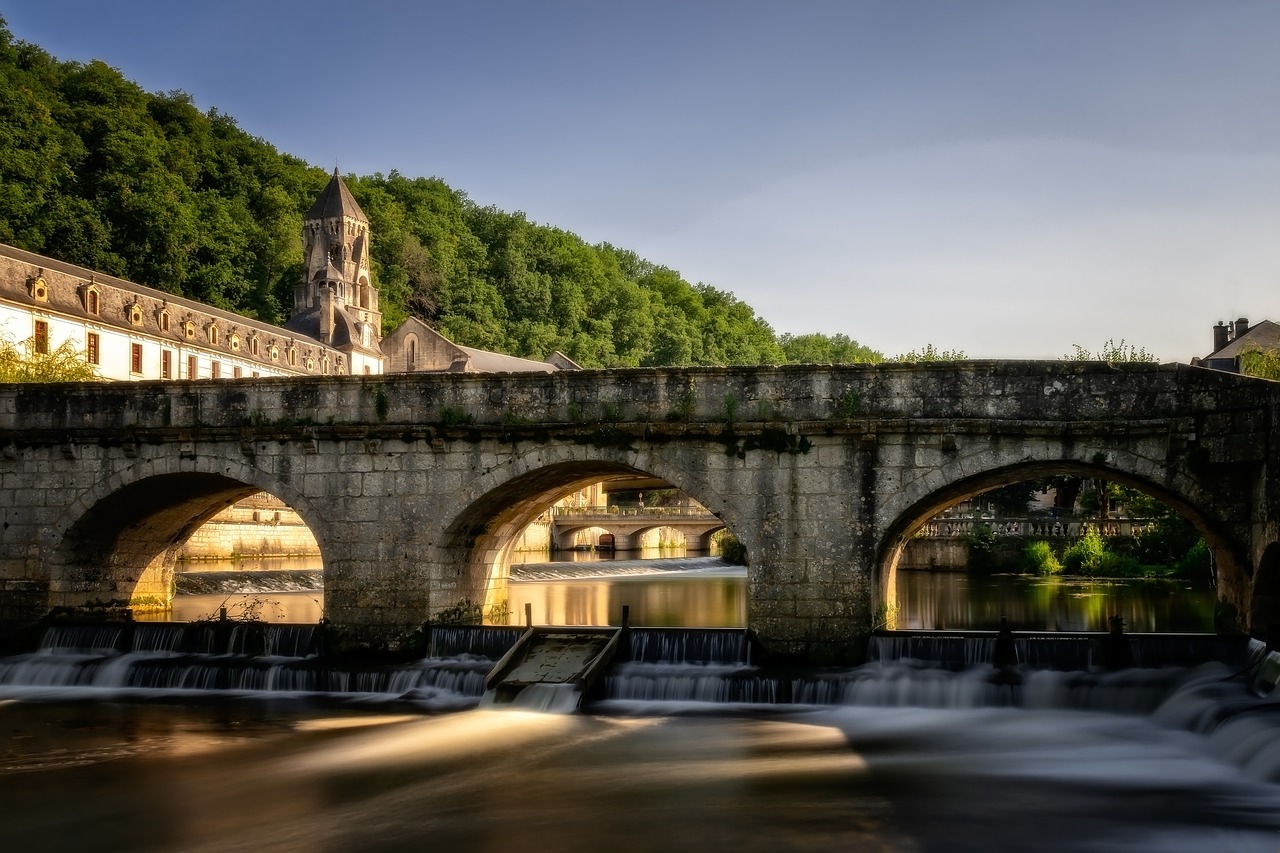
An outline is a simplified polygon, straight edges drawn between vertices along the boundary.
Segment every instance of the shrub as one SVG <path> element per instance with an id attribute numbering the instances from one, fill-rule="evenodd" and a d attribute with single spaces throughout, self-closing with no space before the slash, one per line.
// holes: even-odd
<path id="1" fill-rule="evenodd" d="M 968 559 L 968 568 L 984 570 L 992 568 L 995 563 L 995 550 L 999 540 L 998 536 L 990 526 L 983 524 L 976 524 L 964 538 L 969 550 Z"/>
<path id="2" fill-rule="evenodd" d="M 1042 540 L 1027 542 L 1023 550 L 1024 563 L 1029 570 L 1041 575 L 1060 574 L 1063 570 L 1063 565 L 1058 559 L 1049 543 Z"/>
<path id="3" fill-rule="evenodd" d="M 734 536 L 726 534 L 719 540 L 719 544 L 722 558 L 728 562 L 738 565 L 748 566 L 748 555 L 744 544 Z"/>
<path id="4" fill-rule="evenodd" d="M 1076 575 L 1094 575 L 1101 566 L 1106 549 L 1102 538 L 1096 529 L 1090 529 L 1083 536 L 1064 551 L 1062 558 L 1063 569 L 1066 573 Z"/>
<path id="5" fill-rule="evenodd" d="M 1211 555 L 1205 540 L 1201 537 L 1183 556 L 1174 563 L 1174 575 L 1181 578 L 1200 579 L 1209 577 L 1211 572 Z"/>

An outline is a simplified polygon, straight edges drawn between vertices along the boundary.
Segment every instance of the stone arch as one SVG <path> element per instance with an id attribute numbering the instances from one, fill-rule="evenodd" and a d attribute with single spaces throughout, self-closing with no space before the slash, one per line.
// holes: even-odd
<path id="1" fill-rule="evenodd" d="M 1205 539 L 1216 560 L 1220 598 L 1237 600 L 1248 586 L 1251 573 L 1248 557 L 1249 544 L 1208 508 L 1214 503 L 1193 480 L 1171 473 L 1167 465 L 1130 452 L 1096 450 L 1082 455 L 1097 462 L 1057 458 L 1029 459 L 986 469 L 963 460 L 929 470 L 913 483 L 878 507 L 877 517 L 889 519 L 878 542 L 875 555 L 875 585 L 878 601 L 887 601 L 892 594 L 898 562 L 912 533 L 944 508 L 985 491 L 1039 477 L 1067 474 L 1102 478 L 1136 488 L 1167 504 L 1190 522 Z"/>
<path id="2" fill-rule="evenodd" d="M 1280 644 L 1280 542 L 1271 542 L 1263 551 L 1254 579 L 1250 611 L 1250 625 L 1255 635 L 1265 635 L 1273 645 Z"/>
<path id="3" fill-rule="evenodd" d="M 76 497 L 56 522 L 44 531 L 40 541 L 43 569 L 49 583 L 49 606 L 79 606 L 97 601 L 118 604 L 154 598 L 169 598 L 171 583 L 178 547 L 200 526 L 235 501 L 261 491 L 274 495 L 298 513 L 317 541 L 323 558 L 329 553 L 328 532 L 313 504 L 301 494 L 252 465 L 232 460 L 204 456 L 194 459 L 160 457 L 139 462 L 106 477 Z"/>
<path id="4" fill-rule="evenodd" d="M 462 581 L 458 597 L 486 603 L 486 607 L 505 601 L 511 556 L 518 532 L 562 495 L 603 479 L 641 476 L 661 479 L 698 501 L 733 531 L 742 530 L 739 537 L 749 552 L 757 545 L 754 531 L 740 521 L 733 505 L 695 474 L 652 453 L 592 448 L 574 445 L 540 446 L 491 469 L 465 489 L 459 502 L 461 509 L 444 528 L 442 547 L 444 558 Z M 455 602 L 433 602 L 433 607 L 447 606 Z"/>

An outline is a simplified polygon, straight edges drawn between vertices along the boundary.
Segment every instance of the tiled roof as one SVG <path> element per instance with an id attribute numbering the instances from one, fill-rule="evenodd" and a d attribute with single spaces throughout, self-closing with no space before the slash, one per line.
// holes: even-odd
<path id="1" fill-rule="evenodd" d="M 1280 349 L 1280 324 L 1265 320 L 1254 325 L 1243 334 L 1220 349 L 1205 357 L 1205 359 L 1236 359 L 1243 353 L 1255 348 L 1263 350 L 1273 350 Z"/>
<path id="2" fill-rule="evenodd" d="M 333 175 L 327 185 L 308 212 L 306 220 L 314 220 L 344 216 L 368 223 L 368 219 L 348 189 L 335 168 Z"/>

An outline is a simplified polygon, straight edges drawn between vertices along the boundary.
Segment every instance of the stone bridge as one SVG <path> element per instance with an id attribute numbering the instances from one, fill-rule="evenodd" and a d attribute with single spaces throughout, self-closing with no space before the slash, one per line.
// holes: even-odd
<path id="1" fill-rule="evenodd" d="M 709 551 L 712 546 L 712 534 L 724 528 L 724 524 L 718 517 L 701 507 L 680 506 L 666 507 L 556 507 L 552 511 L 553 548 L 559 551 L 574 548 L 576 535 L 585 530 L 601 529 L 613 538 L 613 549 L 621 551 L 637 549 L 644 534 L 661 528 L 673 531 L 683 537 L 679 544 L 691 550 Z"/>
<path id="2" fill-rule="evenodd" d="M 855 660 L 868 633 L 885 619 L 898 559 L 911 532 L 945 507 L 988 488 L 1060 472 L 1099 476 L 1145 489 L 1183 512 L 1205 536 L 1216 558 L 1224 623 L 1257 630 L 1275 617 L 1280 568 L 1277 444 L 1273 439 L 1280 385 L 1194 367 L 1055 362 L 972 362 L 923 365 L 593 371 L 515 375 L 404 375 L 180 383 L 0 386 L 0 598 L 6 619 L 34 619 L 54 608 L 168 595 L 176 547 L 203 521 L 244 495 L 265 490 L 293 507 L 311 528 L 323 553 L 327 618 L 354 641 L 391 644 L 432 615 L 461 601 L 503 603 L 514 534 L 562 495 L 601 478 L 642 474 L 665 480 L 711 511 L 745 544 L 749 555 L 749 622 L 767 649 L 780 656 Z"/>

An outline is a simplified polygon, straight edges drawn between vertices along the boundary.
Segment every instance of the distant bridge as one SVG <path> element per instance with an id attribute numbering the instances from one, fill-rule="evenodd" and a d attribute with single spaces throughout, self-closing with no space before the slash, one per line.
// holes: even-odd
<path id="1" fill-rule="evenodd" d="M 571 490 L 610 477 L 643 475 L 663 480 L 707 508 L 745 545 L 750 558 L 748 620 L 766 648 L 780 655 L 855 659 L 872 628 L 883 622 L 898 560 L 912 532 L 947 506 L 992 487 L 1059 473 L 1097 476 L 1144 489 L 1184 513 L 1207 539 L 1216 558 L 1223 621 L 1257 629 L 1280 618 L 1280 455 L 1276 438 L 1280 385 L 1193 367 L 1056 362 L 974 362 L 918 365 L 593 371 L 519 375 L 405 375 L 198 382 L 0 387 L 0 617 L 32 620 L 56 606 L 168 596 L 176 548 L 200 523 L 242 496 L 264 489 L 292 506 L 312 529 L 323 555 L 328 619 L 354 639 L 391 643 L 428 617 L 465 599 L 493 604 L 505 600 L 510 552 L 519 530 Z"/>
<path id="2" fill-rule="evenodd" d="M 612 537 L 612 549 L 623 551 L 639 548 L 641 537 L 648 532 L 662 528 L 673 530 L 683 537 L 682 545 L 692 550 L 709 551 L 712 545 L 711 538 L 714 533 L 725 528 L 724 522 L 704 508 L 697 506 L 649 507 L 569 507 L 555 506 L 552 511 L 553 547 L 557 550 L 567 550 L 575 547 L 575 537 L 583 530 L 600 529 Z"/>

